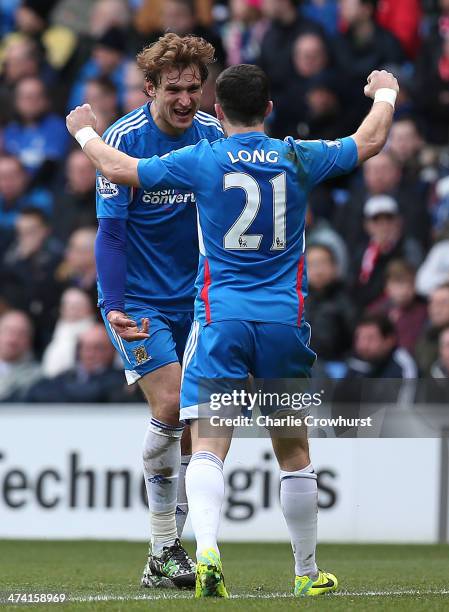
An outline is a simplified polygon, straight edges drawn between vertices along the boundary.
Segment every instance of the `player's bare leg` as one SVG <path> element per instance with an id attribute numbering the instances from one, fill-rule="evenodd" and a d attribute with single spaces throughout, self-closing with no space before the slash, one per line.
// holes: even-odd
<path id="1" fill-rule="evenodd" d="M 176 522 L 176 513 L 179 479 L 181 468 L 181 439 L 183 428 L 179 421 L 179 396 L 181 369 L 179 363 L 172 363 L 145 375 L 138 381 L 152 410 L 152 417 L 145 436 L 143 452 L 143 466 L 150 512 L 151 538 L 151 552 L 142 580 L 142 586 L 174 586 L 165 581 L 154 579 L 154 575 L 171 580 L 176 587 L 193 587 L 195 567 L 193 563 L 181 546 L 178 537 L 178 530 Z M 183 510 L 187 515 L 187 505 Z"/>
<path id="2" fill-rule="evenodd" d="M 298 596 L 308 596 L 317 595 L 335 590 L 338 585 L 337 578 L 333 575 L 318 569 L 315 558 L 317 538 L 317 523 L 318 501 L 317 478 L 310 460 L 306 427 L 304 427 L 291 432 L 271 430 L 272 443 L 280 468 L 280 498 L 282 510 L 290 535 L 295 562 L 295 586 L 294 593 Z M 287 435 L 292 437 L 282 437 Z"/>
<path id="3" fill-rule="evenodd" d="M 196 597 L 228 597 L 223 578 L 221 560 L 217 542 L 220 514 L 224 498 L 224 488 L 223 463 L 230 447 L 232 436 L 232 428 L 222 428 L 215 438 L 201 438 L 200 424 L 197 419 L 191 424 L 192 442 L 192 458 L 187 470 L 186 481 L 187 496 L 189 501 L 190 516 L 195 536 L 197 547 Z"/>

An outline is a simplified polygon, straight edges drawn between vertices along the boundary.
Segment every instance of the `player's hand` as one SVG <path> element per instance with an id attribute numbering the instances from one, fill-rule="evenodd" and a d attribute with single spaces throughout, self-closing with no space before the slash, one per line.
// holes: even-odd
<path id="1" fill-rule="evenodd" d="M 144 317 L 141 321 L 141 327 L 139 328 L 136 322 L 127 315 L 120 311 L 113 310 L 108 313 L 107 318 L 114 331 L 124 340 L 129 341 L 143 340 L 149 337 L 149 319 Z"/>
<path id="2" fill-rule="evenodd" d="M 399 85 L 397 80 L 393 74 L 384 70 L 379 71 L 375 70 L 368 76 L 367 80 L 367 84 L 364 89 L 364 94 L 368 97 L 374 99 L 375 94 L 377 90 L 384 88 L 394 89 L 397 92 L 399 92 Z"/>
<path id="3" fill-rule="evenodd" d="M 78 106 L 67 115 L 66 120 L 66 125 L 68 130 L 73 137 L 78 131 L 84 127 L 92 127 L 94 130 L 96 127 L 97 119 L 89 104 L 85 104 L 81 106 Z"/>

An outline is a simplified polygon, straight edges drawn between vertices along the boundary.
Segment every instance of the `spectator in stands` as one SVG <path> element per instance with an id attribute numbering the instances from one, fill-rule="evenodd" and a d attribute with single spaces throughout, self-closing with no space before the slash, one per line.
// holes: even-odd
<path id="1" fill-rule="evenodd" d="M 415 82 L 416 92 L 416 104 L 426 125 L 426 140 L 432 144 L 443 145 L 447 144 L 449 136 L 449 29 L 438 45 L 430 50 L 425 47 L 417 63 Z"/>
<path id="2" fill-rule="evenodd" d="M 45 214 L 50 215 L 53 207 L 53 200 L 50 192 L 43 188 L 29 188 L 30 179 L 21 163 L 19 159 L 9 155 L 0 155 L 0 227 L 9 230 L 13 229 L 18 213 L 24 208 L 32 207 L 41 209 Z"/>
<path id="3" fill-rule="evenodd" d="M 443 404 L 443 409 L 446 414 L 449 403 L 449 325 L 441 330 L 438 339 L 438 358 L 431 366 L 428 378 L 420 382 L 420 400 L 429 404 Z"/>
<path id="4" fill-rule="evenodd" d="M 59 189 L 55 198 L 54 213 L 52 220 L 52 226 L 54 235 L 66 242 L 71 232 L 81 227 L 96 225 L 95 196 L 95 184 L 96 178 L 95 169 L 81 149 L 75 149 L 68 155 L 66 166 L 66 182 L 63 189 Z"/>
<path id="5" fill-rule="evenodd" d="M 345 280 L 348 278 L 349 260 L 348 248 L 345 242 L 341 237 L 329 223 L 328 221 L 322 218 L 314 216 L 310 203 L 306 215 L 306 246 L 319 245 L 323 245 L 332 250 L 337 268 L 338 277 Z"/>
<path id="6" fill-rule="evenodd" d="M 75 366 L 76 356 L 76 349 L 79 338 L 84 331 L 91 328 L 95 320 L 93 307 L 89 295 L 77 288 L 69 288 L 62 294 L 60 306 L 60 315 L 57 321 L 52 338 L 43 355 L 42 364 L 43 376 L 51 378 Z"/>
<path id="7" fill-rule="evenodd" d="M 430 222 L 427 206 L 427 195 L 425 187 L 410 180 L 403 180 L 403 172 L 401 164 L 391 151 L 383 151 L 363 164 L 363 183 L 354 181 L 350 195 L 343 206 L 336 207 L 333 219 L 335 226 L 348 243 L 354 242 L 354 236 L 359 236 L 363 233 L 364 217 L 364 204 L 370 197 L 387 194 L 396 200 L 403 220 L 405 234 L 418 240 L 422 250 L 429 244 Z"/>
<path id="8" fill-rule="evenodd" d="M 355 310 L 339 275 L 336 257 L 332 249 L 325 244 L 313 243 L 308 245 L 307 252 L 307 266 L 309 286 L 309 291 L 306 303 L 306 315 L 312 329 L 311 347 L 323 361 L 339 361 L 343 359 L 350 348 Z"/>
<path id="9" fill-rule="evenodd" d="M 50 236 L 50 228 L 47 217 L 39 209 L 31 208 L 25 208 L 19 214 L 16 221 L 16 235 L 15 239 L 6 252 L 0 267 L 0 293 L 4 301 L 12 308 L 19 309 L 26 312 L 33 318 L 35 326 L 35 347 L 40 354 L 50 337 L 56 317 L 56 311 L 59 298 L 59 289 L 54 277 L 55 271 L 62 258 L 63 249 L 61 244 L 55 239 Z"/>
<path id="10" fill-rule="evenodd" d="M 380 195 L 369 198 L 364 206 L 365 229 L 369 239 L 356 251 L 353 263 L 353 298 L 361 310 L 369 306 L 382 295 L 384 288 L 386 267 L 392 260 L 402 258 L 415 267 L 419 266 L 423 257 L 423 252 L 418 242 L 412 238 L 404 234 L 403 223 L 396 200 L 386 195 Z"/>
<path id="11" fill-rule="evenodd" d="M 447 173 L 447 168 L 441 168 L 440 172 L 435 171 L 434 182 L 432 195 L 430 199 L 430 209 L 432 230 L 432 234 L 435 239 L 441 239 L 444 234 L 446 234 L 449 226 L 449 177 Z"/>
<path id="12" fill-rule="evenodd" d="M 404 60 L 404 55 L 400 43 L 393 34 L 376 23 L 375 18 L 375 12 L 377 0 L 339 0 L 340 14 L 344 28 L 344 33 L 335 39 L 334 52 L 337 63 L 346 76 L 345 85 L 353 100 L 353 104 L 359 107 L 360 116 L 364 114 L 369 107 L 368 101 L 364 101 L 359 93 L 363 88 L 366 77 L 371 71 L 380 69 L 389 64 L 401 64 Z"/>
<path id="13" fill-rule="evenodd" d="M 26 77 L 44 77 L 45 70 L 42 70 L 43 59 L 42 55 L 42 51 L 35 41 L 29 38 L 13 38 L 6 44 L 4 49 L 3 66 L 0 83 L 0 123 L 5 124 L 13 119 L 14 115 L 14 89 L 17 83 L 22 79 Z"/>
<path id="14" fill-rule="evenodd" d="M 19 158 L 27 171 L 33 175 L 35 180 L 48 181 L 52 179 L 59 162 L 64 156 L 68 148 L 69 140 L 63 119 L 49 111 L 49 101 L 47 92 L 43 81 L 36 77 L 25 77 L 17 85 L 15 91 L 15 108 L 17 119 L 6 126 L 3 135 L 5 151 Z"/>
<path id="15" fill-rule="evenodd" d="M 378 23 L 383 27 L 393 33 L 401 43 L 404 50 L 411 59 L 415 58 L 419 49 L 420 43 L 420 28 L 422 16 L 421 4 L 420 0 L 383 0 L 377 3 L 378 10 L 376 15 Z"/>
<path id="16" fill-rule="evenodd" d="M 12 310 L 7 312 L 0 317 L 0 401 L 21 401 L 29 388 L 41 376 L 39 364 L 32 357 L 32 347 L 33 329 L 31 321 L 24 312 Z"/>
<path id="17" fill-rule="evenodd" d="M 163 31 L 162 15 L 163 11 L 163 6 L 166 0 L 137 0 L 138 5 L 134 22 L 136 29 L 145 39 L 148 45 L 148 35 L 155 32 L 159 32 Z M 213 0 L 194 0 L 191 2 L 197 23 L 208 28 L 212 27 L 212 10 Z"/>
<path id="18" fill-rule="evenodd" d="M 260 48 L 262 40 L 268 25 L 266 20 L 262 19 L 261 6 L 262 0 L 231 0 L 230 5 L 230 19 L 225 28 L 224 35 L 224 41 L 227 57 L 226 62 L 228 66 L 243 63 L 247 63 L 251 64 L 255 63 L 260 54 Z"/>
<path id="19" fill-rule="evenodd" d="M 322 35 L 322 30 L 318 24 L 300 15 L 298 11 L 299 2 L 295 0 L 262 0 L 262 12 L 265 18 L 269 20 L 269 26 L 262 41 L 260 57 L 258 63 L 267 74 L 271 82 L 273 99 L 276 104 L 279 93 L 287 89 L 293 70 L 292 54 L 294 42 L 300 34 L 311 31 Z"/>
<path id="20" fill-rule="evenodd" d="M 73 109 L 78 105 L 83 104 L 86 98 L 86 93 L 85 91 L 87 80 L 101 76 L 109 78 L 114 84 L 117 90 L 119 106 L 123 105 L 125 93 L 125 71 L 127 63 L 126 50 L 126 36 L 125 31 L 116 27 L 113 27 L 106 31 L 99 37 L 95 40 L 91 56 L 81 69 L 77 75 L 70 94 L 68 106 L 69 110 Z"/>
<path id="21" fill-rule="evenodd" d="M 78 357 L 75 367 L 64 372 L 53 378 L 44 378 L 31 387 L 26 396 L 26 401 L 33 402 L 71 403 L 90 402 L 94 403 L 119 402 L 125 397 L 123 373 L 113 365 L 115 353 L 103 324 L 95 324 L 87 329 L 80 335 L 78 349 Z"/>
<path id="22" fill-rule="evenodd" d="M 3 67 L 2 78 L 12 87 L 20 80 L 25 77 L 39 76 L 41 56 L 42 53 L 35 41 L 28 37 L 16 37 L 11 39 L 4 49 Z"/>
<path id="23" fill-rule="evenodd" d="M 77 42 L 77 38 L 70 28 L 60 25 L 52 25 L 50 22 L 52 11 L 59 0 L 22 0 L 16 13 L 16 26 L 18 31 L 38 41 L 41 46 L 45 51 L 50 64 L 56 69 L 61 69 L 65 66 L 72 55 Z"/>
<path id="24" fill-rule="evenodd" d="M 226 55 L 221 38 L 211 29 L 201 24 L 197 15 L 194 0 L 165 0 L 162 4 L 161 21 L 161 34 L 167 31 L 171 31 L 181 36 L 192 34 L 203 38 L 212 44 L 215 49 L 215 56 L 220 66 L 225 67 Z"/>
<path id="25" fill-rule="evenodd" d="M 337 0 L 304 0 L 300 6 L 301 13 L 305 17 L 320 24 L 324 28 L 328 35 L 334 36 L 337 32 L 338 24 L 338 4 Z"/>
<path id="26" fill-rule="evenodd" d="M 399 347 L 405 348 L 410 354 L 414 354 L 416 342 L 427 320 L 427 306 L 424 300 L 418 297 L 415 290 L 415 279 L 416 273 L 415 268 L 405 261 L 401 260 L 394 260 L 388 264 L 386 270 L 385 295 L 371 307 L 371 311 L 386 314 L 395 327 Z"/>
<path id="27" fill-rule="evenodd" d="M 376 23 L 375 12 L 377 0 L 339 0 L 340 16 L 343 23 L 344 33 L 342 37 L 337 38 L 335 47 L 338 59 L 342 62 L 345 71 L 352 73 L 355 77 L 365 79 L 367 74 L 388 64 L 402 64 L 404 57 L 398 38 Z"/>
<path id="28" fill-rule="evenodd" d="M 322 36 L 314 32 L 306 32 L 299 35 L 293 44 L 293 70 L 283 91 L 279 91 L 276 98 L 275 114 L 270 126 L 270 131 L 273 136 L 282 138 L 288 135 L 303 138 L 314 138 L 318 132 L 320 138 L 330 138 L 335 137 L 339 128 L 341 134 L 346 129 L 342 124 L 342 119 L 338 91 L 338 79 L 331 67 L 326 43 Z M 291 104 L 294 99 L 296 104 Z"/>
<path id="29" fill-rule="evenodd" d="M 449 0 L 435 0 L 435 4 L 439 4 L 439 14 L 427 18 L 423 25 L 422 23 L 425 37 L 423 43 L 418 59 L 417 64 L 419 71 L 425 70 L 426 66 L 433 65 L 437 59 L 443 42 L 447 37 L 449 33 Z"/>
<path id="30" fill-rule="evenodd" d="M 394 325 L 385 315 L 366 315 L 357 324 L 354 335 L 353 346 L 353 354 L 346 362 L 347 369 L 345 377 L 335 388 L 332 410 L 334 416 L 343 415 L 347 417 L 372 416 L 377 427 L 382 423 L 376 417 L 376 413 L 386 404 L 402 404 L 408 408 L 415 396 L 417 371 L 415 362 L 405 349 L 397 347 L 397 341 Z M 347 428 L 343 427 L 339 431 L 343 434 Z"/>
<path id="31" fill-rule="evenodd" d="M 56 279 L 66 287 L 77 287 L 89 293 L 94 304 L 97 296 L 96 283 L 96 269 L 94 253 L 94 246 L 96 235 L 96 227 L 83 227 L 76 230 L 71 234 L 64 258 L 56 273 Z"/>
<path id="32" fill-rule="evenodd" d="M 87 80 L 85 90 L 85 102 L 91 105 L 97 117 L 97 132 L 101 134 L 111 125 L 115 122 L 122 113 L 118 106 L 117 90 L 113 82 L 107 77 L 98 77 Z"/>
<path id="33" fill-rule="evenodd" d="M 15 14 L 19 4 L 21 0 L 11 0 L 5 3 L 2 7 L 2 17 L 0 21 L 0 36 L 3 37 L 7 34 L 15 29 Z"/>
<path id="34" fill-rule="evenodd" d="M 403 173 L 407 171 L 413 174 L 414 177 L 418 176 L 421 169 L 419 155 L 424 145 L 423 139 L 416 122 L 412 116 L 404 116 L 393 123 L 390 133 L 388 143 L 389 150 L 395 157 L 398 162 L 402 165 Z"/>
<path id="35" fill-rule="evenodd" d="M 449 379 L 449 327 L 445 327 L 440 332 L 438 340 L 438 360 L 431 365 L 430 376 L 435 379 L 440 378 Z"/>
<path id="36" fill-rule="evenodd" d="M 131 61 L 127 63 L 125 74 L 125 87 L 124 110 L 126 114 L 148 102 L 147 96 L 144 92 L 144 83 L 143 76 L 135 61 Z"/>
<path id="37" fill-rule="evenodd" d="M 366 315 L 358 323 L 355 330 L 353 347 L 354 355 L 347 360 L 348 369 L 346 378 L 363 378 L 412 379 L 417 377 L 417 370 L 415 362 L 406 350 L 397 346 L 397 338 L 393 323 L 386 317 L 382 315 Z"/>
<path id="38" fill-rule="evenodd" d="M 433 245 L 422 264 L 419 268 L 417 273 L 416 284 L 417 294 L 428 297 L 437 287 L 449 282 L 449 219 L 439 237 L 441 239 Z"/>
<path id="39" fill-rule="evenodd" d="M 297 133 L 300 138 L 334 140 L 342 133 L 349 134 L 354 132 L 354 119 L 350 108 L 347 112 L 343 111 L 345 103 L 339 92 L 338 79 L 334 76 L 324 76 L 311 83 L 306 94 L 306 109 L 303 122 L 298 124 L 298 128 Z"/>
<path id="40" fill-rule="evenodd" d="M 415 354 L 418 365 L 422 376 L 428 376 L 432 366 L 438 357 L 438 340 L 442 329 L 449 325 L 449 283 L 439 287 L 432 291 L 429 297 L 428 313 L 429 317 L 427 325 L 421 334 L 416 345 Z"/>
<path id="41" fill-rule="evenodd" d="M 131 14 L 129 4 L 126 0 L 98 0 L 92 4 L 89 22 L 89 31 L 92 37 L 96 38 L 100 37 L 108 30 L 115 27 L 125 31 L 130 24 Z"/>

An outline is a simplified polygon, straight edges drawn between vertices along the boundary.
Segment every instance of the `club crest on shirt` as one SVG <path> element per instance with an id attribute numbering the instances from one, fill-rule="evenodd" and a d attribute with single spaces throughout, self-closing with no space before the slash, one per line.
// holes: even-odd
<path id="1" fill-rule="evenodd" d="M 110 198 L 118 195 L 119 191 L 117 184 L 112 183 L 107 179 L 101 175 L 97 176 L 97 177 L 97 192 L 104 198 Z"/>
<path id="2" fill-rule="evenodd" d="M 145 346 L 141 345 L 132 350 L 132 351 L 135 357 L 138 366 L 146 362 L 151 359 L 151 356 L 149 356 Z"/>

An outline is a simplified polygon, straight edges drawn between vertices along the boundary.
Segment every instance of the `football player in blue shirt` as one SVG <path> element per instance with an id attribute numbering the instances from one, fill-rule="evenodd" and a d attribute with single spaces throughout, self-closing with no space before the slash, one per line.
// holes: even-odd
<path id="1" fill-rule="evenodd" d="M 160 158 L 132 159 L 106 146 L 94 131 L 95 119 L 87 104 L 68 116 L 69 131 L 75 135 L 91 160 L 111 180 L 145 188 L 191 188 L 196 194 L 199 221 L 200 261 L 196 285 L 195 320 L 185 349 L 181 398 L 181 418 L 192 423 L 193 456 L 187 471 L 187 491 L 193 528 L 197 542 L 197 568 L 196 597 L 227 597 L 217 539 L 220 511 L 224 496 L 223 463 L 228 451 L 232 433 L 220 438 L 199 436 L 199 389 L 203 380 L 226 379 L 245 381 L 250 373 L 257 378 L 283 378 L 308 377 L 316 355 L 309 349 L 310 329 L 304 319 L 304 299 L 307 293 L 304 234 L 307 195 L 312 187 L 323 180 L 353 170 L 356 165 L 377 154 L 385 144 L 392 121 L 398 86 L 394 76 L 384 71 L 371 73 L 364 94 L 374 99 L 372 110 L 354 135 L 334 142 L 271 139 L 264 133 L 264 120 L 272 110 L 266 76 L 258 67 L 242 65 L 226 69 L 217 80 L 217 114 L 229 138 L 212 143 L 204 141 Z M 281 506 L 290 534 L 295 560 L 295 596 L 314 596 L 333 591 L 339 586 L 335 575 L 318 569 L 315 559 L 317 512 L 317 481 L 310 459 L 306 434 L 286 439 L 273 428 L 269 430 L 281 471 Z"/>
<path id="2" fill-rule="evenodd" d="M 162 189 L 132 189 L 99 173 L 97 177 L 97 212 L 99 228 L 96 244 L 99 304 L 110 339 L 122 358 L 128 383 L 138 382 L 151 407 L 152 417 L 144 440 L 143 465 L 150 511 L 151 550 L 142 579 L 142 586 L 195 586 L 194 566 L 179 542 L 187 511 L 184 479 L 189 456 L 185 448 L 181 459 L 180 441 L 183 428 L 179 421 L 179 396 L 182 358 L 193 315 L 194 285 L 198 262 L 195 196 L 191 189 L 178 188 Z M 102 137 L 107 144 L 136 158 L 160 156 L 203 139 L 213 141 L 224 135 L 218 120 L 198 110 L 203 84 L 207 78 L 208 66 L 213 60 L 214 48 L 198 37 L 180 37 L 170 32 L 140 53 L 136 59 L 145 76 L 145 88 L 152 101 L 129 113 L 110 127 Z M 143 330 L 137 329 L 134 322 L 143 322 Z"/>

